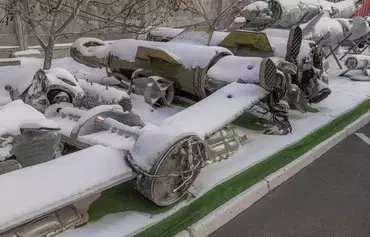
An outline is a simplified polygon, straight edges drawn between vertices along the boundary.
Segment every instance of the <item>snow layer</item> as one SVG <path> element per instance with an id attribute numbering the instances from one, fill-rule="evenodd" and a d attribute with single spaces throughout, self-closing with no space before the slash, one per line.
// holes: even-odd
<path id="1" fill-rule="evenodd" d="M 321 40 L 320 39 L 325 36 L 330 38 L 321 41 L 322 44 L 326 45 L 337 44 L 342 38 L 344 34 L 342 26 L 339 21 L 338 21 L 327 16 L 323 16 L 322 18 L 318 20 L 314 26 L 315 27 L 309 27 L 310 23 L 302 25 L 302 29 L 304 34 L 304 38 L 307 39 L 315 41 Z"/>
<path id="2" fill-rule="evenodd" d="M 4 105 L 12 100 L 9 98 L 9 92 L 5 91 L 4 87 L 7 85 L 11 86 L 16 89 L 21 93 L 29 86 L 36 72 L 41 68 L 43 63 L 42 59 L 32 58 L 19 58 L 21 61 L 21 65 L 15 66 L 1 67 L 1 74 L 2 78 L 0 84 L 0 105 Z M 83 71 L 88 69 L 88 67 L 79 64 L 75 62 L 70 58 L 66 58 L 64 59 L 58 59 L 53 61 L 52 67 L 53 67 L 51 71 L 56 73 L 59 70 L 65 69 L 73 74 L 77 71 Z M 76 89 L 79 91 L 73 91 L 78 92 L 82 92 L 82 88 Z M 57 83 L 62 83 L 57 81 L 59 79 L 54 78 Z"/>
<path id="3" fill-rule="evenodd" d="M 321 111 L 317 113 L 300 114 L 294 111 L 291 115 L 291 119 L 294 133 L 286 136 L 269 136 L 247 130 L 247 134 L 250 142 L 246 145 L 234 156 L 222 162 L 214 164 L 203 169 L 195 183 L 191 191 L 198 197 L 200 197 L 214 187 L 267 158 L 278 151 L 296 142 L 346 112 L 366 99 L 370 97 L 370 82 L 354 82 L 346 78 L 338 78 L 339 71 L 335 71 L 329 74 L 332 92 L 329 98 L 316 106 Z M 60 237 L 99 237 L 104 235 L 106 237 L 115 237 L 130 236 L 134 235 L 169 216 L 190 203 L 195 200 L 185 201 L 177 205 L 169 211 L 164 213 L 153 215 L 135 212 L 128 212 L 112 214 L 105 217 L 96 222 L 75 230 L 70 230 L 60 235 Z"/>
<path id="4" fill-rule="evenodd" d="M 333 14 L 333 18 L 352 18 L 357 9 L 355 5 L 355 2 L 357 2 L 357 0 L 348 0 L 340 1 L 336 3 L 332 3 L 328 1 L 322 0 L 320 2 L 321 6 L 323 6 L 323 9 L 329 9 L 330 6 L 330 11 L 334 10 Z"/>
<path id="5" fill-rule="evenodd" d="M 103 55 L 102 57 L 106 56 L 105 55 L 104 47 L 100 47 L 103 46 L 108 46 L 108 43 L 105 42 L 99 39 L 87 37 L 83 37 L 75 41 L 71 47 L 71 48 L 75 48 L 83 55 L 87 57 L 93 57 L 97 55 Z M 94 42 L 95 44 L 95 46 L 89 46 L 88 44 L 92 43 L 90 42 Z M 101 49 L 103 50 L 100 54 L 99 51 Z"/>
<path id="6" fill-rule="evenodd" d="M 261 31 L 266 34 L 268 38 L 274 52 L 275 56 L 285 58 L 287 53 L 287 41 L 289 37 L 290 32 L 289 30 L 285 30 L 270 28 Z M 211 39 L 209 43 L 210 46 L 217 46 L 230 35 L 230 32 L 214 31 Z M 154 32 L 157 36 L 162 35 L 171 38 L 175 37 L 179 29 L 165 28 Z M 304 40 L 301 46 L 301 50 L 299 55 L 299 59 L 302 59 L 304 57 L 308 57 L 310 53 L 309 43 L 312 42 L 308 40 Z M 321 31 L 317 31 L 320 35 L 325 34 L 321 32 L 327 32 L 323 28 Z M 193 40 L 191 39 L 187 39 L 187 43 Z M 193 43 L 199 42 L 196 39 Z M 315 31 L 313 34 L 317 34 Z M 312 36 L 306 36 L 309 38 Z M 185 29 L 181 29 L 182 31 Z"/>
<path id="7" fill-rule="evenodd" d="M 203 40 L 201 41 L 197 39 L 200 37 L 189 37 L 182 41 L 189 43 L 205 45 L 214 46 L 219 46 L 221 42 L 227 38 L 230 34 L 230 32 L 217 31 L 213 31 L 213 33 L 209 35 L 212 39 Z M 150 33 L 157 36 L 161 36 L 169 38 L 179 37 L 183 34 L 188 33 L 190 32 L 184 32 L 186 29 L 161 28 L 160 29 L 156 28 Z M 281 38 L 286 38 L 286 40 L 289 36 L 289 30 L 288 30 L 267 29 L 261 32 L 265 32 L 268 35 L 272 34 L 272 36 L 275 36 Z M 238 17 L 241 19 L 235 18 L 241 21 L 245 20 L 246 19 L 242 17 Z M 176 39 L 170 42 L 174 42 L 179 41 Z M 180 33 L 178 32 L 182 33 L 180 35 L 176 37 L 176 35 Z M 247 32 L 249 32 L 245 30 L 241 31 Z M 256 32 L 252 31 L 250 31 L 254 33 Z M 270 31 L 272 32 L 274 33 L 270 33 Z M 282 34 L 283 31 L 283 36 Z"/>
<path id="8" fill-rule="evenodd" d="M 93 193 L 101 191 L 107 187 L 117 184 L 132 177 L 132 171 L 126 164 L 123 157 L 123 153 L 115 149 L 99 146 L 95 146 L 52 161 L 35 166 L 26 168 L 2 175 L 0 181 L 0 188 L 1 192 L 0 199 L 0 230 L 5 230 L 21 223 L 27 222 L 35 217 L 69 204 L 73 201 L 80 200 Z M 27 195 L 27 201 L 23 198 Z"/>
<path id="9" fill-rule="evenodd" d="M 260 80 L 260 69 L 262 58 L 256 57 L 245 57 L 227 56 L 222 58 L 212 67 L 211 67 L 207 73 L 208 77 L 214 80 L 223 82 L 227 83 L 231 83 L 240 80 L 244 81 L 246 83 L 253 83 L 257 84 Z"/>
<path id="10" fill-rule="evenodd" d="M 64 118 L 57 116 L 59 117 L 53 117 L 49 119 L 51 120 L 57 124 L 61 130 L 60 129 L 60 134 L 61 134 L 67 137 L 70 137 L 72 131 L 76 123 L 76 122 L 68 118 Z"/>
<path id="11" fill-rule="evenodd" d="M 244 17 L 237 17 L 234 19 L 234 23 L 238 24 L 242 24 L 246 23 L 246 18 Z"/>
<path id="12" fill-rule="evenodd" d="M 24 103 L 20 100 L 16 100 L 6 105 L 0 109 L 0 124 L 1 122 L 0 131 L 0 136 L 8 134 L 13 135 L 20 135 L 20 129 L 22 125 L 29 124 L 37 124 L 43 127 L 58 128 L 57 124 L 45 118 L 44 115 L 32 107 Z"/>
<path id="13" fill-rule="evenodd" d="M 268 10 L 268 3 L 263 1 L 256 1 L 248 5 L 242 9 L 243 13 L 244 11 L 248 11 L 252 12 Z"/>
<path id="14" fill-rule="evenodd" d="M 186 30 L 171 40 L 171 44 L 172 42 L 179 43 L 191 43 L 199 45 L 208 45 L 211 37 L 212 37 L 212 32 L 210 31 L 208 32 L 199 30 L 195 30 L 189 29 L 190 30 Z"/>
<path id="15" fill-rule="evenodd" d="M 290 30 L 281 29 L 273 28 L 266 28 L 268 29 L 264 29 L 262 32 L 266 33 L 266 35 L 270 37 L 283 38 L 287 39 L 289 38 Z"/>
<path id="16" fill-rule="evenodd" d="M 104 101 L 110 103 L 118 103 L 121 99 L 126 98 L 130 98 L 128 94 L 125 91 L 121 90 L 111 87 L 107 87 L 96 83 L 92 83 L 84 80 L 79 80 L 78 83 L 86 94 L 91 97 L 99 98 L 100 101 Z"/>
<path id="17" fill-rule="evenodd" d="M 209 47 L 198 45 L 191 45 L 184 43 L 168 43 L 147 41 L 128 39 L 122 39 L 108 46 L 101 46 L 93 47 L 93 49 L 87 49 L 82 45 L 74 46 L 83 53 L 88 50 L 89 50 L 89 58 L 91 54 L 92 55 L 98 58 L 103 58 L 107 57 L 110 53 L 122 60 L 130 62 L 135 62 L 136 57 L 137 53 L 139 47 L 144 47 L 148 48 L 162 51 L 166 53 L 176 60 L 180 62 L 186 68 L 195 68 L 199 67 L 203 68 L 207 66 L 211 59 L 218 53 L 223 52 L 227 52 L 231 54 L 230 50 L 220 47 Z"/>
<path id="18" fill-rule="evenodd" d="M 84 94 L 84 93 L 83 89 L 79 86 L 77 81 L 72 74 L 65 69 L 61 68 L 52 68 L 49 70 L 45 71 L 46 74 L 51 85 L 59 85 L 63 88 L 67 88 L 71 90 L 74 94 L 75 95 L 82 94 L 80 95 Z"/>
<path id="19" fill-rule="evenodd" d="M 52 117 L 50 117 L 51 120 L 56 122 L 61 128 L 61 134 L 67 137 L 71 137 L 79 141 L 89 145 L 101 145 L 110 147 L 122 150 L 128 150 L 132 148 L 135 142 L 135 138 L 133 137 L 125 136 L 124 134 L 120 135 L 118 133 L 110 131 L 100 131 L 93 128 L 95 126 L 91 126 L 93 122 L 91 119 L 103 112 L 116 112 L 124 114 L 129 113 L 123 111 L 121 107 L 116 105 L 103 105 L 96 107 L 89 110 L 82 110 L 68 107 L 64 107 L 61 111 L 61 113 L 66 114 L 73 114 L 81 117 L 76 121 L 71 119 L 67 116 L 63 117 L 59 114 L 53 115 L 49 113 Z M 156 128 L 156 126 L 145 122 L 142 124 L 145 125 L 139 132 L 141 133 L 147 130 Z M 173 114 L 165 111 L 163 111 L 162 116 L 166 118 Z M 131 130 L 129 127 L 126 131 Z M 164 118 L 160 120 L 162 122 Z M 143 121 L 137 121 L 140 123 Z M 152 116 L 155 117 L 155 114 Z M 138 131 L 134 129 L 132 130 Z"/>
<path id="20" fill-rule="evenodd" d="M 199 67 L 203 68 L 207 66 L 211 59 L 218 53 L 223 52 L 227 52 L 231 54 L 230 50 L 220 47 L 210 47 L 194 45 L 191 45 L 183 43 L 166 43 L 158 42 L 142 41 L 126 39 L 125 40 L 121 40 L 115 43 L 110 46 L 109 52 L 114 52 L 114 54 L 122 59 L 126 60 L 134 63 L 138 47 L 146 47 L 154 49 L 162 50 L 168 53 L 174 57 L 179 59 L 183 66 L 187 68 L 195 68 Z"/>
<path id="21" fill-rule="evenodd" d="M 282 14 L 280 18 L 276 23 L 277 24 L 283 27 L 289 27 L 293 25 L 298 23 L 305 15 L 307 13 L 310 15 L 317 13 L 318 13 L 319 5 L 319 0 L 307 0 L 303 1 L 297 0 L 288 0 L 290 1 L 282 0 L 277 0 L 276 2 L 280 5 L 282 10 Z"/>
<path id="22" fill-rule="evenodd" d="M 14 52 L 14 56 L 17 57 L 23 56 L 26 55 L 40 55 L 41 57 L 41 54 L 39 50 L 33 49 L 27 49 L 29 50 L 19 51 Z"/>
<path id="23" fill-rule="evenodd" d="M 147 104 L 142 96 L 132 95 L 133 103 L 134 107 L 133 112 L 134 114 L 138 114 L 144 121 L 149 122 L 154 125 L 160 125 L 164 120 L 173 115 L 184 109 L 184 108 L 176 106 L 166 107 L 154 109 L 148 104 Z M 54 122 L 61 128 L 60 133 L 68 138 L 70 136 L 73 129 L 78 122 L 74 121 L 67 117 L 63 118 L 60 116 L 55 116 L 48 118 Z M 111 146 L 115 148 L 123 149 L 130 146 L 130 141 L 127 141 L 127 143 L 122 143 L 122 138 L 113 134 L 109 139 L 103 139 L 99 138 L 99 144 L 107 145 Z M 97 139 L 94 135 L 88 136 L 83 136 L 81 141 L 87 142 L 89 144 L 97 144 Z M 88 111 L 80 110 L 83 114 L 88 113 Z"/>
<path id="24" fill-rule="evenodd" d="M 95 107 L 86 111 L 77 111 L 82 115 L 76 123 L 72 131 L 73 134 L 78 135 L 86 135 L 85 133 L 90 131 L 84 129 L 85 127 L 84 125 L 89 122 L 90 122 L 90 119 L 97 115 L 98 115 L 105 112 L 111 112 L 124 113 L 122 107 L 118 105 L 101 105 L 96 107 Z M 70 108 L 66 108 L 67 111 Z"/>
<path id="25" fill-rule="evenodd" d="M 78 141 L 91 145 L 101 145 L 114 148 L 117 149 L 124 150 L 128 150 L 132 148 L 136 140 L 132 137 L 128 137 L 127 139 L 124 135 L 120 135 L 117 133 L 113 133 L 110 131 L 101 131 L 95 133 L 78 137 Z"/>
<path id="26" fill-rule="evenodd" d="M 66 79 L 76 85 L 78 84 L 77 80 L 76 79 L 70 72 L 63 68 L 60 68 L 56 67 L 45 71 L 47 75 L 49 75 L 53 76 L 57 78 L 61 78 Z"/>
<path id="27" fill-rule="evenodd" d="M 260 86 L 249 84 L 231 83 L 194 105 L 166 119 L 158 128 L 149 130 L 140 136 L 134 146 L 131 154 L 136 163 L 145 169 L 150 170 L 152 166 L 168 148 L 176 142 L 189 135 L 196 135 L 203 139 L 209 134 L 223 127 L 235 119 L 253 104 L 267 94 Z M 198 116 L 206 112 L 207 116 Z M 160 141 L 159 143 L 155 141 Z"/>
<path id="28" fill-rule="evenodd" d="M 217 46 L 231 33 L 229 32 L 225 32 L 215 31 L 212 36 L 210 43 L 211 46 Z"/>
<path id="29" fill-rule="evenodd" d="M 186 29 L 175 28 L 161 27 L 157 27 L 150 31 L 150 34 L 154 36 L 159 36 L 167 38 L 172 38 L 181 33 Z"/>
<path id="30" fill-rule="evenodd" d="M 352 19 L 336 19 L 340 22 L 350 27 L 350 31 L 347 33 L 351 33 L 352 34 L 348 39 L 349 41 L 354 40 L 356 40 L 364 36 L 369 34 L 370 30 L 370 27 L 368 22 L 363 18 L 360 18 L 356 17 Z"/>
<path id="31" fill-rule="evenodd" d="M 311 19 L 318 14 L 321 9 L 329 13 L 335 18 L 350 18 L 356 13 L 355 1 L 357 2 L 357 0 L 348 0 L 342 1 L 337 3 L 333 3 L 325 0 L 307 0 L 303 1 L 299 0 L 277 0 L 276 3 L 280 6 L 281 14 L 275 23 L 276 24 L 285 28 L 292 26 L 299 23 L 304 17 L 306 21 L 307 20 Z M 253 16 L 253 12 L 262 12 L 264 9 L 266 12 L 266 5 L 261 5 L 263 4 L 258 1 L 248 5 L 244 10 L 243 8 L 244 13 Z"/>
<path id="32" fill-rule="evenodd" d="M 369 34 L 370 30 L 369 23 L 365 19 L 361 18 L 357 18 L 349 19 L 339 18 L 333 19 L 326 13 L 320 18 L 315 19 L 311 22 L 306 24 L 301 25 L 304 34 L 304 38 L 316 41 L 320 39 L 325 36 L 329 37 L 321 42 L 324 45 L 330 45 L 335 44 L 342 40 L 349 34 L 351 34 L 347 40 L 352 41 Z"/>
<path id="33" fill-rule="evenodd" d="M 214 187 L 257 163 L 262 161 L 271 155 L 297 141 L 354 107 L 370 96 L 370 82 L 362 82 L 360 83 L 352 81 L 347 78 L 338 78 L 339 71 L 335 71 L 329 74 L 332 93 L 328 99 L 316 106 L 321 111 L 318 113 L 301 114 L 293 111 L 290 117 L 292 122 L 293 129 L 293 134 L 284 137 L 278 136 L 267 136 L 247 130 L 247 134 L 250 142 L 245 146 L 235 155 L 229 159 L 212 165 L 203 169 L 199 177 L 191 190 L 198 198 Z M 160 221 L 192 202 L 193 200 L 185 201 L 177 205 L 169 211 L 164 213 L 153 215 L 135 212 L 128 212 L 112 214 L 78 229 L 68 231 L 57 236 L 60 237 L 98 237 L 102 236 L 109 237 L 114 237 L 131 236 Z M 25 82 L 33 77 L 29 71 L 35 71 L 42 66 L 42 61 L 37 59 L 22 59 L 22 67 L 5 67 L 1 68 L 2 73 L 1 90 L 6 83 L 21 87 L 26 84 Z M 166 108 L 155 110 L 148 105 L 142 102 L 143 98 L 134 96 L 133 100 L 135 111 L 147 121 L 155 121 L 155 124 L 161 124 L 163 120 L 181 110 L 183 108 Z M 99 70 L 89 68 L 75 62 L 70 58 L 53 60 L 53 66 L 66 68 L 75 75 L 85 74 L 85 76 L 96 75 Z M 8 93 L 3 90 L 0 94 L 7 101 Z M 204 110 L 199 112 L 204 115 Z M 260 144 L 264 144 L 263 149 Z M 75 179 L 70 182 L 74 183 Z M 229 105 L 224 105 L 225 108 Z M 219 106 L 220 109 L 224 107 Z"/>

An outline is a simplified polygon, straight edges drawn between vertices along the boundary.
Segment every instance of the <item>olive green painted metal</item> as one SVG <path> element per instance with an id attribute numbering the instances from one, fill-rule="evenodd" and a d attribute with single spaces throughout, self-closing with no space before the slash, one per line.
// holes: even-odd
<path id="1" fill-rule="evenodd" d="M 206 75 L 209 69 L 216 64 L 218 60 L 229 55 L 233 55 L 231 51 L 223 47 L 210 47 L 201 45 L 180 43 L 170 43 L 123 39 L 116 43 L 111 49 L 109 45 L 94 46 L 100 43 L 99 40 L 86 38 L 75 42 L 71 49 L 71 55 L 76 61 L 91 67 L 105 67 L 111 72 L 122 75 L 127 78 L 131 78 L 133 73 L 138 69 L 142 69 L 139 76 L 146 77 L 154 75 L 162 77 L 172 82 L 174 87 L 178 91 L 182 91 L 196 98 L 201 99 L 207 97 L 211 92 L 206 89 Z M 231 38 L 226 38 L 224 44 L 234 45 L 239 42 L 232 39 L 240 39 L 240 35 L 236 35 Z M 271 45 L 260 45 L 267 53 L 271 54 Z M 125 55 L 133 52 L 126 53 L 125 50 L 130 51 L 135 50 L 133 59 Z M 236 77 L 235 81 L 239 80 Z M 262 63 L 266 63 L 268 60 Z"/>
<path id="2" fill-rule="evenodd" d="M 195 37 L 189 37 L 194 36 L 195 32 L 202 32 L 207 33 L 209 40 L 203 40 L 203 45 L 224 47 L 232 51 L 235 56 L 252 57 L 281 57 L 290 62 L 297 59 L 303 39 L 302 30 L 299 26 L 291 27 L 288 38 L 283 42 L 274 42 L 277 43 L 276 47 L 281 47 L 286 48 L 284 55 L 274 52 L 271 40 L 273 40 L 264 32 L 241 30 L 235 30 L 230 32 L 220 31 L 204 28 L 188 28 L 184 29 L 166 28 L 163 27 L 155 29 L 145 35 L 141 36 L 142 39 L 165 42 L 171 41 L 184 42 L 192 42 L 196 41 Z M 206 41 L 209 44 L 204 44 Z"/>

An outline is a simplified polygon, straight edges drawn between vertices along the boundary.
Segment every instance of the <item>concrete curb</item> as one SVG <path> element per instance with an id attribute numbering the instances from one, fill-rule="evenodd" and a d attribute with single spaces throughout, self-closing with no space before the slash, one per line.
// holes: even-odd
<path id="1" fill-rule="evenodd" d="M 262 180 L 241 194 L 235 197 L 226 203 L 226 205 L 223 205 L 197 223 L 193 224 L 192 226 L 187 229 L 191 237 L 196 237 L 207 236 L 217 229 L 222 226 L 242 212 L 264 196 L 269 192 L 268 188 L 268 184 L 266 181 Z"/>
<path id="2" fill-rule="evenodd" d="M 205 237 L 224 225 L 271 191 L 292 177 L 304 168 L 313 162 L 346 138 L 370 122 L 370 111 L 349 125 L 344 129 L 320 144 L 313 149 L 274 173 L 266 177 L 261 181 L 216 209 L 205 217 L 178 234 L 174 237 Z"/>

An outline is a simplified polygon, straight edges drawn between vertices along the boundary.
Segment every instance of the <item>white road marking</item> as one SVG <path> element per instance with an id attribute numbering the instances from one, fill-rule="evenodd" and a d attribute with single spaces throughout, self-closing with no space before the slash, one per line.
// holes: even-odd
<path id="1" fill-rule="evenodd" d="M 356 133 L 356 135 L 369 145 L 370 145 L 370 138 L 365 135 L 366 134 L 360 133 Z"/>

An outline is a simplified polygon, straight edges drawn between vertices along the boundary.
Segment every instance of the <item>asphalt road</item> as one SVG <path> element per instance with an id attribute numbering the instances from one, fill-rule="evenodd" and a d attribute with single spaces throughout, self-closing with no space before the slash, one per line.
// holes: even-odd
<path id="1" fill-rule="evenodd" d="M 263 198 L 210 236 L 215 237 L 340 237 L 370 237 L 370 145 L 354 134 L 339 144 L 319 159 L 304 169 L 299 173 Z M 370 139 L 370 124 L 356 133 L 363 133 Z"/>

